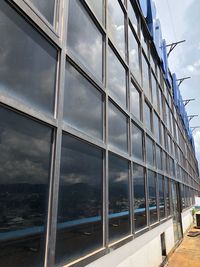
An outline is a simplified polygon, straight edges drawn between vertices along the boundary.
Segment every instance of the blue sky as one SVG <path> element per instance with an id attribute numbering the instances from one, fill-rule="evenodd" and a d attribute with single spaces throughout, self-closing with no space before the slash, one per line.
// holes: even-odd
<path id="1" fill-rule="evenodd" d="M 186 42 L 176 47 L 174 51 L 170 54 L 169 61 L 169 66 L 172 72 L 177 73 L 177 78 L 181 78 L 187 76 L 191 76 L 192 78 L 185 81 L 180 87 L 183 99 L 193 98 L 197 99 L 186 106 L 186 108 L 188 115 L 196 114 L 200 115 L 200 43 L 200 29 L 199 25 L 200 11 L 200 0 L 154 0 L 157 10 L 157 17 L 160 19 L 161 23 L 163 38 L 165 38 L 167 43 L 184 40 L 185 38 Z M 196 154 L 200 166 L 200 129 L 198 129 L 193 132 L 195 142 Z M 191 120 L 190 126 L 200 126 L 200 117 L 198 117 Z"/>

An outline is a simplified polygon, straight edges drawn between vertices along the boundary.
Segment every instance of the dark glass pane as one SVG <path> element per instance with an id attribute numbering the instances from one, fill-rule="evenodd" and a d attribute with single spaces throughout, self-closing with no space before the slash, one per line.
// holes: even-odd
<path id="1" fill-rule="evenodd" d="M 158 169 L 161 170 L 162 170 L 162 149 L 158 146 L 156 144 L 156 164 Z"/>
<path id="2" fill-rule="evenodd" d="M 110 153 L 109 158 L 109 241 L 112 242 L 125 236 L 130 234 L 130 220 L 129 199 L 129 172 L 128 161 L 121 159 L 117 157 Z"/>
<path id="3" fill-rule="evenodd" d="M 146 204 L 145 187 L 145 183 L 144 168 L 136 164 L 133 164 L 133 182 L 134 202 L 134 213 L 135 227 L 135 231 L 137 231 L 143 228 L 147 225 L 146 210 Z"/>
<path id="4" fill-rule="evenodd" d="M 158 175 L 158 179 L 159 191 L 159 203 L 160 219 L 166 218 L 165 217 L 165 204 L 164 189 L 164 179 L 162 175 Z"/>
<path id="5" fill-rule="evenodd" d="M 152 166 L 154 166 L 154 144 L 152 139 L 150 139 L 147 135 L 146 137 L 146 162 Z"/>
<path id="6" fill-rule="evenodd" d="M 139 50 L 138 44 L 132 31 L 130 27 L 128 28 L 129 38 L 129 61 L 130 69 L 134 76 L 138 82 L 140 85 L 141 83 L 141 76 L 139 60 L 139 55 L 138 48 Z"/>
<path id="7" fill-rule="evenodd" d="M 79 0 L 70 0 L 69 3 L 68 29 L 67 36 L 67 44 L 69 48 L 73 51 L 75 56 L 100 80 L 102 80 L 102 57 L 103 43 L 103 39 L 102 35 L 93 22 L 82 5 Z"/>
<path id="8" fill-rule="evenodd" d="M 54 22 L 54 18 L 55 6 L 55 2 L 57 1 L 53 0 L 30 0 L 34 5 L 42 14 L 53 26 Z"/>
<path id="9" fill-rule="evenodd" d="M 126 116 L 121 113 L 110 101 L 109 106 L 108 114 L 109 124 L 109 144 L 116 147 L 121 150 L 125 152 L 127 152 L 128 140 L 128 135 L 127 131 L 128 125 L 128 120 Z"/>
<path id="10" fill-rule="evenodd" d="M 166 172 L 167 172 L 167 156 L 166 152 L 163 151 L 163 171 Z"/>
<path id="11" fill-rule="evenodd" d="M 126 107 L 126 72 L 123 66 L 114 53 L 110 47 L 108 49 L 108 88 L 112 96 Z"/>
<path id="12" fill-rule="evenodd" d="M 185 185 L 181 184 L 181 193 L 182 205 L 182 209 L 185 209 Z"/>
<path id="13" fill-rule="evenodd" d="M 167 214 L 165 215 L 169 216 L 170 214 L 170 202 L 169 197 L 170 199 L 169 190 L 169 179 L 167 178 L 165 178 L 165 192 L 166 206 L 166 210 Z"/>
<path id="14" fill-rule="evenodd" d="M 118 1 L 114 0 L 108 0 L 108 30 L 117 48 L 123 57 L 124 59 L 125 57 L 125 39 L 124 20 L 124 14 L 120 6 Z"/>
<path id="15" fill-rule="evenodd" d="M 137 158 L 143 161 L 144 160 L 143 153 L 143 132 L 134 124 L 132 124 L 132 155 Z"/>
<path id="16" fill-rule="evenodd" d="M 149 99 L 151 99 L 151 95 L 149 81 L 149 67 L 146 60 L 144 56 L 142 54 L 142 70 L 143 84 L 143 88 L 144 92 Z"/>
<path id="17" fill-rule="evenodd" d="M 52 129 L 47 127 L 11 111 L 0 107 L 0 199 L 0 266 L 5 267 L 15 266 L 16 267 L 34 267 L 43 266 L 44 257 L 45 239 L 45 232 L 48 198 L 50 159 Z"/>
<path id="18" fill-rule="evenodd" d="M 130 100 L 131 104 L 130 109 L 131 113 L 138 119 L 140 120 L 141 118 L 141 96 L 140 92 L 136 89 L 134 85 L 131 82 L 130 89 Z"/>
<path id="19" fill-rule="evenodd" d="M 57 50 L 52 46 L 15 11 L 4 1 L 0 1 L 0 33 L 1 37 L 0 46 L 1 51 L 0 62 L 0 91 L 8 93 L 12 95 L 21 101 L 26 103 L 39 109 L 52 114 L 54 109 L 54 94 L 57 59 Z"/>
<path id="20" fill-rule="evenodd" d="M 95 14 L 101 23 L 102 22 L 104 25 L 104 0 L 100 0 L 96 1 L 92 0 L 86 0 L 91 7 Z"/>
<path id="21" fill-rule="evenodd" d="M 155 223 L 158 219 L 157 206 L 157 201 L 156 194 L 157 196 L 156 190 L 157 192 L 156 185 L 156 173 L 153 172 L 148 170 L 148 198 L 149 196 L 148 202 L 150 218 L 150 224 L 151 224 Z"/>
<path id="22" fill-rule="evenodd" d="M 144 120 L 146 128 L 150 130 L 151 132 L 152 126 L 152 120 L 151 116 L 152 118 L 151 110 L 148 104 L 145 102 L 144 105 Z"/>
<path id="23" fill-rule="evenodd" d="M 61 164 L 60 183 L 58 209 L 58 219 L 56 245 L 56 264 L 63 264 L 85 255 L 97 249 L 102 247 L 102 173 L 103 169 L 102 162 L 103 158 L 102 151 L 71 136 L 65 135 L 64 134 L 62 143 Z"/>
<path id="24" fill-rule="evenodd" d="M 102 94 L 85 78 L 73 67 L 68 63 L 67 64 L 66 68 L 65 83 L 64 106 L 64 119 L 70 124 L 96 138 L 101 139 L 103 138 L 103 105 Z"/>

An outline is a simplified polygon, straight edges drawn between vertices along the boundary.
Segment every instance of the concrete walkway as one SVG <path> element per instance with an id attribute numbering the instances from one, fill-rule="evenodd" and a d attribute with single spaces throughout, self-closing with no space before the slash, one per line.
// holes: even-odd
<path id="1" fill-rule="evenodd" d="M 199 235 L 195 237 L 190 237 L 186 235 L 183 240 L 182 242 L 169 259 L 168 263 L 165 265 L 168 267 L 200 267 L 200 235 Z M 191 228 L 189 232 L 191 231 L 194 232 L 200 232 L 200 230 L 199 229 Z"/>

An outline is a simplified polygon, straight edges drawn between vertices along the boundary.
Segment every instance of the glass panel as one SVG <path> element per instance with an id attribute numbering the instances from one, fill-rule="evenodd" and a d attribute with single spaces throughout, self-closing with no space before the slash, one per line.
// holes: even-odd
<path id="1" fill-rule="evenodd" d="M 129 170 L 128 161 L 122 159 L 110 153 L 109 158 L 109 241 L 112 242 L 118 239 L 122 238 L 130 233 L 130 221 L 129 198 Z"/>
<path id="2" fill-rule="evenodd" d="M 162 149 L 158 146 L 156 144 L 156 158 L 157 168 L 160 170 L 162 170 Z"/>
<path id="3" fill-rule="evenodd" d="M 43 266 L 44 260 L 46 218 L 47 214 L 49 179 L 52 130 L 45 126 L 4 108 L 0 107 L 0 199 L 0 266 L 5 267 L 13 266 L 17 267 L 38 266 Z"/>
<path id="4" fill-rule="evenodd" d="M 157 83 L 153 74 L 151 76 L 152 90 L 152 95 L 154 107 L 158 110 L 158 101 L 157 96 L 158 98 L 157 93 Z"/>
<path id="5" fill-rule="evenodd" d="M 146 162 L 152 166 L 154 166 L 154 144 L 152 139 L 150 139 L 147 135 L 146 137 Z"/>
<path id="6" fill-rule="evenodd" d="M 165 217 L 165 204 L 164 189 L 164 180 L 162 175 L 158 175 L 159 189 L 159 203 L 160 219 L 166 218 Z"/>
<path id="7" fill-rule="evenodd" d="M 130 91 L 130 110 L 133 115 L 138 119 L 140 120 L 141 118 L 141 95 L 140 93 L 132 83 L 131 82 Z"/>
<path id="8" fill-rule="evenodd" d="M 64 105 L 64 118 L 68 123 L 89 134 L 99 139 L 103 139 L 103 103 L 102 94 L 85 78 L 73 67 L 67 62 L 66 69 L 65 82 Z"/>
<path id="9" fill-rule="evenodd" d="M 131 21 L 132 26 L 133 26 L 136 33 L 138 33 L 138 19 L 134 10 L 131 3 L 131 0 L 128 0 L 128 14 Z"/>
<path id="10" fill-rule="evenodd" d="M 101 22 L 104 24 L 104 0 L 100 0 L 96 1 L 92 0 L 86 0 L 91 7 L 97 17 L 100 21 Z"/>
<path id="11" fill-rule="evenodd" d="M 132 155 L 137 158 L 143 161 L 144 160 L 143 153 L 143 132 L 134 124 L 132 124 Z"/>
<path id="12" fill-rule="evenodd" d="M 165 215 L 169 216 L 170 214 L 170 202 L 169 187 L 169 179 L 167 178 L 165 178 L 165 192 L 166 206 L 166 210 L 167 214 Z"/>
<path id="13" fill-rule="evenodd" d="M 140 68 L 139 57 L 139 53 L 138 48 L 139 50 L 138 42 L 137 42 L 133 33 L 130 27 L 128 28 L 129 38 L 129 61 L 130 69 L 134 76 L 140 85 L 141 83 L 141 75 Z"/>
<path id="14" fill-rule="evenodd" d="M 154 121 L 154 135 L 158 143 L 160 140 L 160 123 L 159 118 L 156 114 L 155 112 L 153 113 L 154 117 L 153 115 Z"/>
<path id="15" fill-rule="evenodd" d="M 30 0 L 34 5 L 42 14 L 52 25 L 54 24 L 54 20 L 55 4 L 55 0 Z"/>
<path id="16" fill-rule="evenodd" d="M 166 152 L 163 151 L 163 171 L 166 172 L 167 172 L 167 168 L 168 170 L 167 165 L 167 156 Z"/>
<path id="17" fill-rule="evenodd" d="M 163 115 L 162 104 L 162 94 L 160 89 L 158 89 L 158 102 L 160 115 L 161 119 L 163 119 Z"/>
<path id="18" fill-rule="evenodd" d="M 57 238 L 56 241 L 56 265 L 62 265 L 77 258 L 79 258 L 97 249 L 102 247 L 102 187 L 103 165 L 103 156 L 102 151 L 69 135 L 63 135 L 61 159 L 60 187 L 59 191 L 58 210 Z"/>
<path id="19" fill-rule="evenodd" d="M 142 54 L 142 69 L 143 85 L 143 89 L 146 95 L 150 100 L 151 98 L 151 94 L 149 82 L 149 67 L 146 60 L 144 56 Z"/>
<path id="20" fill-rule="evenodd" d="M 151 108 L 149 106 L 145 101 L 144 104 L 144 120 L 146 128 L 150 130 L 151 132 L 152 128 L 152 120 L 151 116 L 152 116 L 151 112 Z"/>
<path id="21" fill-rule="evenodd" d="M 78 0 L 70 0 L 69 3 L 68 29 L 67 36 L 67 44 L 69 48 L 73 51 L 75 56 L 100 80 L 102 81 L 102 61 L 103 39 L 102 35 L 95 25 L 92 20 L 88 15 L 86 11 Z"/>
<path id="22" fill-rule="evenodd" d="M 128 120 L 126 116 L 121 113 L 110 101 L 109 106 L 108 114 L 109 122 L 109 144 L 116 147 L 121 150 L 125 152 L 127 152 L 128 140 L 128 135 L 127 131 L 128 125 Z"/>
<path id="23" fill-rule="evenodd" d="M 136 164 L 133 164 L 133 182 L 134 202 L 134 215 L 135 227 L 135 231 L 137 231 L 147 226 L 146 209 L 146 205 L 145 186 L 145 179 L 144 168 Z"/>
<path id="24" fill-rule="evenodd" d="M 0 92 L 5 92 L 11 94 L 22 102 L 24 102 L 41 110 L 52 114 L 54 109 L 54 94 L 57 59 L 57 50 L 52 46 L 15 11 L 4 1 L 0 1 L 0 33 L 1 37 L 0 78 Z"/>
<path id="25" fill-rule="evenodd" d="M 117 99 L 121 103 L 125 106 L 126 106 L 126 72 L 120 61 L 118 59 L 110 47 L 108 50 L 108 88 L 110 91 L 111 95 Z"/>
<path id="26" fill-rule="evenodd" d="M 113 40 L 114 41 L 117 48 L 123 57 L 124 59 L 125 57 L 125 39 L 124 20 L 124 14 L 120 6 L 118 1 L 114 0 L 108 0 L 108 30 L 110 35 L 112 36 Z"/>
<path id="27" fill-rule="evenodd" d="M 157 192 L 156 185 L 156 173 L 153 172 L 148 170 L 148 195 L 149 199 L 148 201 L 150 217 L 150 224 L 152 224 L 158 221 L 157 205 L 156 190 Z"/>

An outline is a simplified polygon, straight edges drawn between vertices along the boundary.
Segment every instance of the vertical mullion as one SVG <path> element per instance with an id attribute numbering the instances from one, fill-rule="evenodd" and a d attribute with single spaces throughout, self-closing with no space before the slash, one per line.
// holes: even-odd
<path id="1" fill-rule="evenodd" d="M 62 41 L 62 47 L 60 52 L 59 63 L 59 74 L 57 78 L 58 80 L 58 87 L 56 99 L 57 101 L 56 113 L 57 117 L 57 128 L 56 135 L 54 140 L 55 144 L 54 157 L 53 155 L 54 160 L 52 185 L 52 189 L 50 193 L 49 213 L 50 213 L 48 224 L 49 226 L 48 237 L 48 241 L 46 245 L 45 262 L 45 267 L 50 266 L 55 266 L 55 253 L 56 241 L 57 219 L 58 200 L 59 186 L 60 168 L 61 158 L 62 134 L 62 124 L 63 114 L 64 98 L 65 72 L 66 56 L 65 52 L 66 42 L 67 33 L 66 32 L 67 27 L 68 7 L 68 1 L 59 1 L 61 6 L 60 11 L 61 20 L 60 29 Z M 61 14 L 61 9 L 63 11 Z"/>

